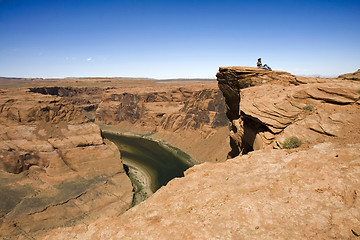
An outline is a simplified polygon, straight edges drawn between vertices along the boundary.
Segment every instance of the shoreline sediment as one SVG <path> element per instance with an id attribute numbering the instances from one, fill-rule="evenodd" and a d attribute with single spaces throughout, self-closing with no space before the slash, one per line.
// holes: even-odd
<path id="1" fill-rule="evenodd" d="M 185 170 L 190 167 L 198 163 L 187 154 L 176 148 L 162 141 L 156 141 L 146 136 L 126 131 L 112 126 L 100 125 L 103 137 L 104 137 L 113 142 L 118 148 L 121 153 L 122 163 L 128 167 L 128 175 L 133 184 L 134 192 L 133 206 L 148 198 L 162 186 L 175 177 L 182 177 Z"/>

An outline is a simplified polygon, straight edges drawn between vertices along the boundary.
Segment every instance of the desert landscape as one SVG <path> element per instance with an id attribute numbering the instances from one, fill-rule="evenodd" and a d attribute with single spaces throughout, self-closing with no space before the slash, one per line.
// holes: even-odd
<path id="1" fill-rule="evenodd" d="M 216 80 L 156 81 L 145 79 L 104 78 L 50 79 L 1 79 L 1 139 L 0 148 L 1 160 L 0 235 L 2 239 L 325 239 L 331 238 L 354 239 L 360 235 L 360 213 L 358 193 L 360 185 L 360 84 L 359 71 L 334 78 L 309 78 L 296 76 L 286 72 L 246 67 L 220 67 Z M 177 177 L 161 186 L 135 206 L 133 202 L 135 185 L 131 183 L 127 166 L 123 164 L 121 150 L 105 137 L 107 133 L 146 139 L 181 150 L 193 160 L 184 177 Z"/>
<path id="2" fill-rule="evenodd" d="M 360 0 L 315 0 L 309 1 L 247 0 L 185 0 L 179 1 L 157 0 L 100 0 L 52 1 L 0 0 L 0 240 L 195 240 L 360 239 L 360 27 Z"/>
<path id="3" fill-rule="evenodd" d="M 11 79 L 2 78 L 1 99 L 1 177 L 2 181 L 1 210 L 1 238 L 35 237 L 38 233 L 57 227 L 71 226 L 77 223 L 90 222 L 101 216 L 117 216 L 132 207 L 134 190 L 126 171 L 131 164 L 124 168 L 118 148 L 110 141 L 104 138 L 103 134 L 119 134 L 150 139 L 186 151 L 192 158 L 190 166 L 200 162 L 211 161 L 225 161 L 229 146 L 227 142 L 222 140 L 228 136 L 227 122 L 222 94 L 218 89 L 216 81 L 172 81 L 156 82 L 152 80 L 127 79 Z M 139 166 L 129 174 L 135 172 L 136 178 L 155 178 L 147 175 L 149 168 Z M 155 184 L 146 179 L 144 189 Z M 147 197 L 164 183 L 149 191 L 143 199 Z M 161 169 L 156 169 L 158 175 Z"/>

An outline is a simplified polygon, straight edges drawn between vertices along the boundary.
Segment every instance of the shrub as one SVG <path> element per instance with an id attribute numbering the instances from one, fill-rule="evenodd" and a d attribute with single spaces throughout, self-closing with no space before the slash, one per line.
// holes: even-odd
<path id="1" fill-rule="evenodd" d="M 301 145 L 301 141 L 296 137 L 293 136 L 293 137 L 286 138 L 281 145 L 282 145 L 282 148 L 289 149 L 291 149 L 299 147 Z"/>
<path id="2" fill-rule="evenodd" d="M 303 107 L 304 110 L 311 111 L 315 108 L 314 107 L 313 105 L 307 105 Z"/>

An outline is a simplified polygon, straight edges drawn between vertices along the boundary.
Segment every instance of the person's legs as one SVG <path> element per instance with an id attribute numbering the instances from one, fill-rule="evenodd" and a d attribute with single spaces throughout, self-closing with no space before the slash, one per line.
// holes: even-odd
<path id="1" fill-rule="evenodd" d="M 263 65 L 264 69 L 271 70 L 273 70 L 266 64 Z"/>

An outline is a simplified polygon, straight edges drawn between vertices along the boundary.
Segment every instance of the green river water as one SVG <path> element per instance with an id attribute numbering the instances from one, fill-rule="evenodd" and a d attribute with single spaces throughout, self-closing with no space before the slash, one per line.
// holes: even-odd
<path id="1" fill-rule="evenodd" d="M 178 149 L 145 138 L 139 137 L 119 135 L 113 133 L 103 132 L 104 137 L 116 144 L 121 153 L 122 160 L 128 169 L 126 169 L 134 187 L 134 196 L 133 205 L 135 205 L 149 197 L 162 186 L 166 185 L 172 178 L 184 176 L 184 171 L 196 163 L 190 156 Z"/>

